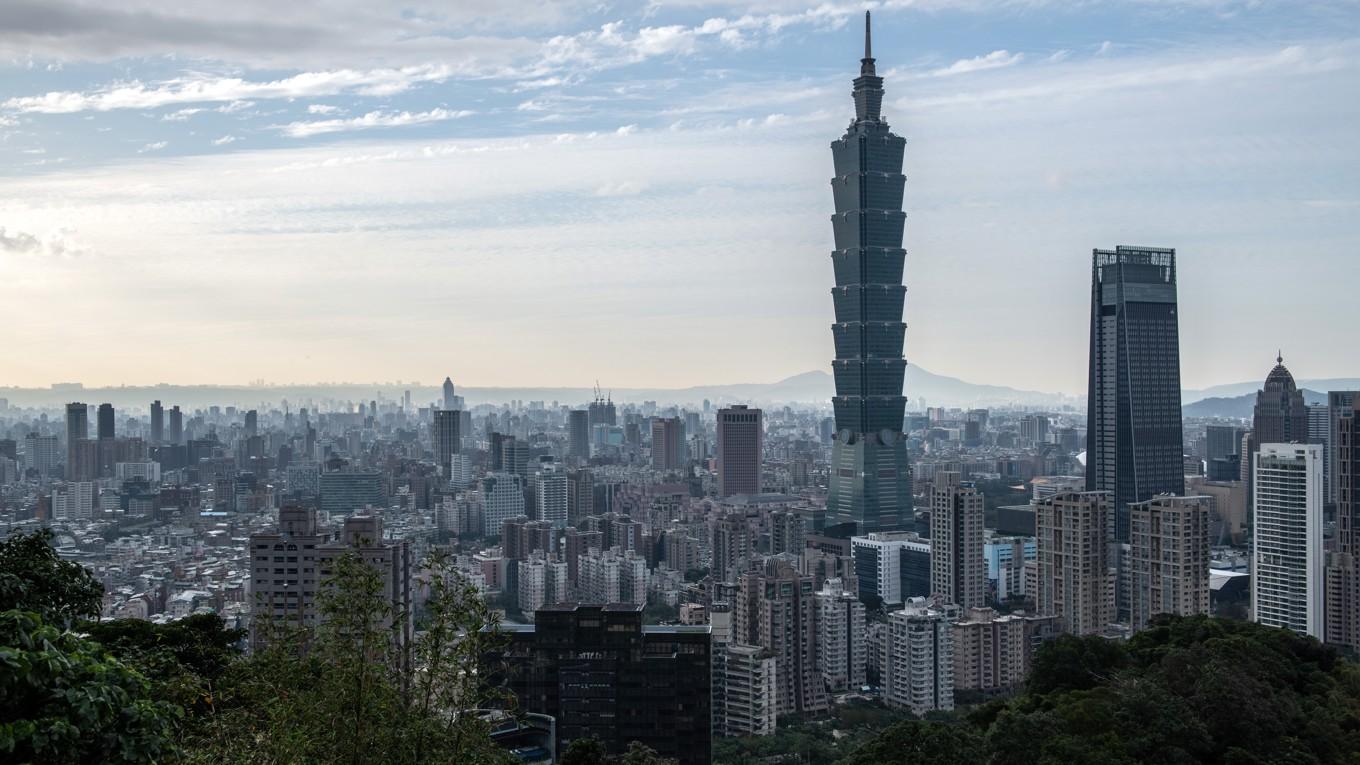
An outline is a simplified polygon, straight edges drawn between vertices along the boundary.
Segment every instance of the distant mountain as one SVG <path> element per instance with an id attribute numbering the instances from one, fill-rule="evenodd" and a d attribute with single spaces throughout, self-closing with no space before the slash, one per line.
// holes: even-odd
<path id="1" fill-rule="evenodd" d="M 1262 387 L 1264 375 L 1261 380 L 1217 385 L 1208 388 L 1196 390 L 1187 389 L 1182 392 L 1182 402 L 1186 405 L 1210 398 L 1232 399 L 1245 395 L 1253 395 Z M 1319 379 L 1300 379 L 1295 381 L 1298 386 L 1315 391 L 1360 390 L 1360 378 L 1323 378 Z"/>
<path id="2" fill-rule="evenodd" d="M 286 399 L 294 409 L 309 402 L 336 402 L 399 399 L 408 389 L 416 406 L 426 405 L 442 395 L 436 386 L 345 383 L 267 386 L 186 386 L 170 385 L 87 388 L 69 385 L 58 388 L 32 389 L 0 388 L 0 396 L 16 406 L 58 406 L 68 401 L 107 402 L 119 407 L 143 412 L 153 398 L 189 409 L 215 405 L 249 408 Z M 677 389 L 653 388 L 614 388 L 607 392 L 616 403 L 654 401 L 662 405 L 701 405 L 705 398 L 716 405 L 738 403 L 761 405 L 808 404 L 829 406 L 835 387 L 830 373 L 818 370 L 795 375 L 772 383 L 747 383 L 696 386 Z M 905 386 L 913 410 L 923 403 L 929 406 L 980 407 L 1009 405 L 1053 407 L 1079 403 L 1079 398 L 1057 394 L 973 383 L 933 373 L 914 365 L 907 368 Z M 553 402 L 571 406 L 580 406 L 592 400 L 594 390 L 584 387 L 544 387 L 526 388 L 458 386 L 457 392 L 471 405 L 498 404 L 513 400 Z"/>
<path id="3" fill-rule="evenodd" d="M 1225 397 L 1221 396 L 1202 399 L 1183 406 L 1183 416 L 1206 418 L 1210 417 L 1248 419 L 1253 416 L 1256 397 L 1256 391 L 1237 396 Z M 1305 404 L 1325 403 L 1327 398 L 1326 393 L 1303 388 Z"/>

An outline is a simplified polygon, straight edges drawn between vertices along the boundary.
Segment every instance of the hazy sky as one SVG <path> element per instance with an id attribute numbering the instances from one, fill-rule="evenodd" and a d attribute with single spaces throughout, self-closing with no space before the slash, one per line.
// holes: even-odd
<path id="1" fill-rule="evenodd" d="M 849 91 L 862 46 L 861 12 L 873 8 L 878 69 L 887 78 L 886 118 L 907 140 L 907 359 L 934 372 L 1023 388 L 1075 392 L 1085 389 L 1090 249 L 1128 243 L 1178 248 L 1183 383 L 1188 387 L 1265 377 L 1279 345 L 1296 377 L 1360 376 L 1360 3 L 1186 0 L 769 2 L 369 2 L 5 0 L 0 5 L 0 303 L 6 315 L 0 384 L 391 380 L 454 381 L 467 385 L 675 386 L 774 379 L 830 365 L 830 149 L 853 114 Z"/>

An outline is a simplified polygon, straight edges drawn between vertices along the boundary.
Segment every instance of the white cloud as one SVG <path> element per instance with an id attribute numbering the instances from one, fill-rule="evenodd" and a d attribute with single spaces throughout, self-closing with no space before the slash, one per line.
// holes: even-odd
<path id="1" fill-rule="evenodd" d="M 469 110 L 452 110 L 437 108 L 423 112 L 392 112 L 372 111 L 356 118 L 312 121 L 297 121 L 278 127 L 286 134 L 292 137 L 305 137 L 327 133 L 350 131 L 381 127 L 396 127 L 430 123 L 463 118 L 474 114 Z"/>
<path id="2" fill-rule="evenodd" d="M 610 182 L 602 185 L 595 190 L 595 195 L 601 197 L 612 197 L 633 196 L 639 194 L 645 189 L 645 185 L 639 182 L 631 181 L 623 181 L 621 182 Z"/>
<path id="3" fill-rule="evenodd" d="M 221 111 L 228 112 L 249 106 L 248 99 L 306 98 L 351 93 L 375 96 L 391 95 L 405 91 L 419 84 L 446 80 L 453 72 L 445 65 L 423 65 L 396 69 L 353 70 L 349 69 L 303 73 L 275 81 L 251 81 L 233 77 L 192 76 L 164 81 L 150 86 L 136 81 L 90 92 L 56 91 L 39 96 L 9 98 L 0 107 L 19 112 L 56 114 L 124 109 L 146 109 L 186 103 L 229 102 Z"/>
<path id="4" fill-rule="evenodd" d="M 66 230 L 59 230 L 47 236 L 39 236 L 21 231 L 9 231 L 0 225 L 0 253 L 46 255 L 75 257 L 85 254 L 86 250 L 70 241 Z"/>
<path id="5" fill-rule="evenodd" d="M 950 65 L 930 72 L 931 76 L 949 76 L 993 69 L 1009 67 L 1019 63 L 1023 60 L 1023 52 L 1011 53 L 1004 49 L 993 51 L 985 55 L 956 61 Z"/>
<path id="6" fill-rule="evenodd" d="M 1107 39 L 1100 44 L 1096 52 L 1097 55 L 1107 55 L 1113 48 L 1113 43 Z"/>
<path id="7" fill-rule="evenodd" d="M 631 135 L 637 132 L 638 128 L 638 124 L 630 124 L 619 127 L 615 132 L 618 136 L 626 136 Z"/>
<path id="8" fill-rule="evenodd" d="M 169 142 L 165 141 L 159 141 L 157 142 L 147 143 L 138 150 L 138 153 L 144 153 L 158 151 L 167 147 Z"/>
<path id="9" fill-rule="evenodd" d="M 333 114 L 339 112 L 339 108 L 332 105 L 322 104 L 312 104 L 308 106 L 308 113 L 311 114 L 322 115 Z"/>
<path id="10" fill-rule="evenodd" d="M 213 145 L 219 146 L 229 144 L 239 140 L 235 135 L 226 135 L 212 141 Z"/>

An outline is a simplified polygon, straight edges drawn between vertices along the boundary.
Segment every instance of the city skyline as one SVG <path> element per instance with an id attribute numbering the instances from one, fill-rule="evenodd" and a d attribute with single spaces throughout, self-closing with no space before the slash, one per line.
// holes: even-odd
<path id="1" fill-rule="evenodd" d="M 826 366 L 834 354 L 826 335 L 825 138 L 845 125 L 843 61 L 859 34 L 852 19 L 873 8 L 880 48 L 900 60 L 885 114 L 908 140 L 909 360 L 941 374 L 1035 390 L 1081 393 L 1084 368 L 1084 253 L 1108 241 L 1175 246 L 1181 254 L 1183 382 L 1190 388 L 1252 378 L 1279 344 L 1303 378 L 1355 376 L 1335 353 L 1356 241 L 1354 105 L 1334 97 L 1360 81 L 1357 42 L 1334 31 L 1355 14 L 1349 4 L 1187 3 L 1060 8 L 944 2 L 922 9 L 891 4 L 621 7 L 580 13 L 563 4 L 511 21 L 492 11 L 460 37 L 461 19 L 338 8 L 330 19 L 273 16 L 246 2 L 223 20 L 187 5 L 179 22 L 131 30 L 132 13 L 110 11 L 101 31 L 12 8 L 0 36 L 0 149 L 7 186 L 0 194 L 0 294 L 28 325 L 6 363 L 6 383 L 31 386 L 80 377 L 88 384 L 350 379 L 355 368 L 399 369 L 385 376 L 437 381 L 452 367 L 467 385 L 559 384 L 602 377 L 616 387 L 774 380 Z M 1321 274 L 1313 295 L 1275 293 L 1278 308 L 1319 316 L 1307 344 L 1241 304 L 1273 287 L 1280 255 Z M 125 343 L 151 351 L 211 342 L 189 371 L 171 353 L 126 354 Z M 759 350 L 710 342 L 739 321 Z M 313 30 L 291 54 L 272 50 L 280 29 Z M 1023 320 L 1035 332 L 1029 344 L 994 330 Z M 532 365 L 514 357 L 521 344 L 540 349 Z"/>

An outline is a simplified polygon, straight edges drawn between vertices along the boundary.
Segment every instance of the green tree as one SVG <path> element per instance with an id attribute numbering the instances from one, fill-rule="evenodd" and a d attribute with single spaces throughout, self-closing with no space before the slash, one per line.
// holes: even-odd
<path id="1" fill-rule="evenodd" d="M 106 654 L 100 645 L 44 623 L 38 613 L 10 610 L 0 613 L 0 753 L 5 761 L 60 764 L 79 763 L 149 763 L 168 757 L 174 752 L 173 731 L 179 709 L 169 702 L 151 699 L 149 683 L 134 670 Z"/>
<path id="2" fill-rule="evenodd" d="M 608 760 L 607 752 L 604 746 L 596 737 L 574 739 L 568 746 L 560 759 L 560 765 L 598 765 Z"/>
<path id="3" fill-rule="evenodd" d="M 908 720 L 895 724 L 842 760 L 847 765 L 877 765 L 885 763 L 931 763 L 935 765 L 970 765 L 979 761 L 977 755 L 982 748 L 984 738 L 969 725 L 933 723 Z"/>
<path id="4" fill-rule="evenodd" d="M 80 563 L 60 560 L 51 543 L 53 536 L 50 530 L 44 529 L 30 534 L 17 533 L 0 543 L 0 612 L 15 609 L 36 612 L 45 624 L 68 627 L 81 620 L 98 618 L 102 607 L 103 587 Z"/>

